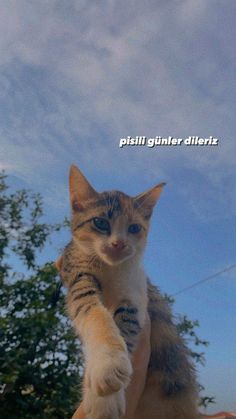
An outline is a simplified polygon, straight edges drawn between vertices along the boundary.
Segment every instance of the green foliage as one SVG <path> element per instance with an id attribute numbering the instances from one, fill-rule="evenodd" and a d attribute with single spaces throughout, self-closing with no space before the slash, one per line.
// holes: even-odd
<path id="1" fill-rule="evenodd" d="M 196 320 L 192 321 L 188 319 L 186 315 L 179 315 L 178 318 L 177 329 L 180 335 L 184 336 L 188 341 L 189 342 L 193 343 L 197 347 L 201 345 L 206 347 L 209 343 L 207 341 L 203 340 L 198 337 L 196 332 L 196 328 L 199 327 L 199 322 Z M 204 356 L 204 352 L 200 352 L 194 351 L 192 349 L 191 354 L 194 359 L 196 363 L 201 363 L 203 366 L 205 361 Z"/>
<path id="2" fill-rule="evenodd" d="M 209 345 L 209 342 L 198 337 L 196 330 L 199 326 L 199 320 L 193 320 L 188 319 L 186 315 L 178 315 L 175 322 L 177 329 L 178 333 L 184 338 L 189 347 L 197 347 L 201 346 L 206 347 Z M 201 365 L 205 365 L 205 359 L 204 352 L 190 349 L 190 353 L 195 363 L 196 364 L 200 363 Z M 199 405 L 206 408 L 208 404 L 215 403 L 215 398 L 207 396 L 200 397 Z M 167 302 L 171 305 L 173 305 L 175 301 L 174 298 L 165 294 L 165 298 Z M 204 386 L 199 383 L 199 391 L 201 392 L 205 390 Z"/>
<path id="3" fill-rule="evenodd" d="M 8 195 L 4 175 L 0 176 L 0 259 L 1 263 L 0 278 L 1 285 L 0 294 L 0 417 L 4 419 L 27 418 L 70 418 L 80 395 L 79 380 L 79 369 L 81 365 L 81 352 L 68 320 L 64 312 L 64 292 L 56 293 L 60 286 L 60 280 L 52 263 L 45 264 L 41 269 L 37 263 L 37 251 L 43 248 L 52 232 L 59 229 L 59 225 L 53 226 L 38 222 L 42 215 L 42 203 L 39 195 L 31 195 L 26 191 L 20 191 Z M 11 265 L 16 263 L 16 255 L 20 258 L 25 267 L 25 273 L 15 272 Z"/>
<path id="4" fill-rule="evenodd" d="M 186 315 L 178 315 L 175 322 L 177 329 L 178 333 L 185 339 L 186 343 L 199 347 L 200 346 L 208 347 L 209 342 L 207 341 L 199 338 L 196 332 L 196 328 L 198 328 L 199 324 L 198 320 L 193 320 L 188 319 Z M 203 365 L 205 364 L 204 352 L 198 352 L 194 350 L 191 350 L 191 355 L 196 363 L 199 363 Z M 174 298 L 165 294 L 164 296 L 166 300 L 170 305 L 170 306 L 174 304 Z"/>

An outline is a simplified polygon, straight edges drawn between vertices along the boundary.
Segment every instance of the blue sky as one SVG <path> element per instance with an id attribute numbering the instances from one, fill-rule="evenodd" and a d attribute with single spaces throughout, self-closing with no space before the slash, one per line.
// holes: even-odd
<path id="1" fill-rule="evenodd" d="M 68 170 L 71 163 L 77 164 L 98 190 L 119 189 L 133 195 L 161 181 L 166 181 L 167 185 L 154 214 L 145 261 L 146 270 L 153 280 L 165 292 L 171 294 L 236 262 L 235 213 L 236 206 L 235 133 L 235 1 L 173 0 L 117 2 L 111 0 L 98 2 L 48 0 L 35 2 L 10 0 L 2 3 L 0 21 L 0 130 L 1 158 L 0 165 L 10 176 L 9 181 L 13 187 L 27 187 L 43 194 L 48 221 L 58 221 L 69 214 L 67 182 Z M 199 335 L 211 343 L 206 352 L 206 366 L 199 371 L 201 382 L 206 386 L 206 393 L 216 397 L 217 403 L 213 410 L 236 410 L 236 349 L 235 324 L 236 270 L 232 271 L 176 297 L 175 312 L 186 313 L 189 317 L 200 321 Z M 211 135 L 219 139 L 219 146 L 143 147 L 119 147 L 119 139 L 128 136 L 154 137 L 158 135 L 185 138 L 191 135 L 207 138 Z M 50 257 L 54 258 L 67 238 L 63 236 L 52 244 Z"/>

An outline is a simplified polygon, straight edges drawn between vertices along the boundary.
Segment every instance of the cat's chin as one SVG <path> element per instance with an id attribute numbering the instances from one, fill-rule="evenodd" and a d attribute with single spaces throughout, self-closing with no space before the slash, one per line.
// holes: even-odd
<path id="1" fill-rule="evenodd" d="M 113 257 L 109 255 L 105 254 L 101 254 L 103 255 L 100 255 L 100 258 L 103 262 L 104 263 L 110 266 L 115 266 L 120 265 L 125 262 L 133 256 L 133 254 L 127 255 L 123 257 Z"/>
<path id="2" fill-rule="evenodd" d="M 117 260 L 119 261 L 115 260 L 117 261 L 112 260 L 108 260 L 104 261 L 104 263 L 110 266 L 116 266 L 120 265 L 125 261 L 128 259 L 126 258 L 127 259 Z"/>

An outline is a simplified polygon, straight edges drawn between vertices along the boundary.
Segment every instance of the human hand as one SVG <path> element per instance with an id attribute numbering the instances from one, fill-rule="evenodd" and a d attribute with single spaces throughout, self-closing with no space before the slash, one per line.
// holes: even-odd
<path id="1" fill-rule="evenodd" d="M 149 361 L 150 355 L 150 320 L 148 314 L 142 331 L 141 332 L 139 342 L 137 348 L 132 357 L 133 374 L 132 375 L 131 381 L 126 391 L 126 413 L 123 419 L 135 419 L 135 412 L 140 398 L 144 389 L 146 379 L 147 369 Z M 74 414 L 72 419 L 85 419 L 85 414 L 83 408 L 83 401 Z"/>

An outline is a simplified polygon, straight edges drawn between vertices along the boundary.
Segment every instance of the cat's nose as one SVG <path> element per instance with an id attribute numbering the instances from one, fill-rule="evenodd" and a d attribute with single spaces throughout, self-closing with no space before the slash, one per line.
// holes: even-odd
<path id="1" fill-rule="evenodd" d="M 118 250 L 122 250 L 126 247 L 126 243 L 122 240 L 118 239 L 117 240 L 113 240 L 112 243 L 111 243 L 114 248 Z"/>

